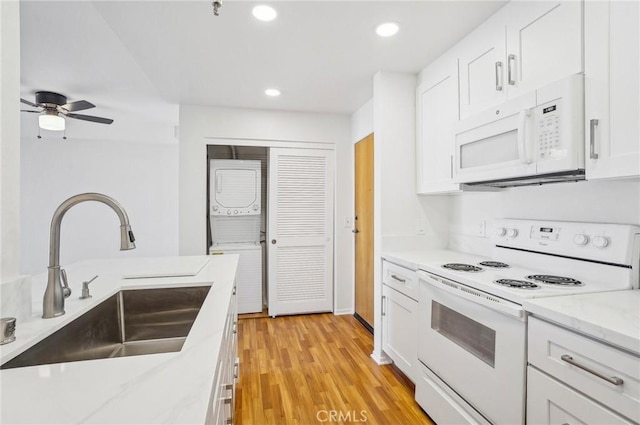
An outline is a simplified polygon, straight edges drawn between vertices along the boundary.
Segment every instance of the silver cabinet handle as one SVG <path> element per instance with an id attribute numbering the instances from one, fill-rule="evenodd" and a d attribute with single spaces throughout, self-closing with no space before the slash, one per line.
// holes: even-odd
<path id="1" fill-rule="evenodd" d="M 515 81 L 514 76 L 515 73 L 512 68 L 512 63 L 516 62 L 515 61 L 515 55 L 511 53 L 508 57 L 507 72 L 508 70 L 508 84 L 511 85 L 515 85 Z"/>
<path id="2" fill-rule="evenodd" d="M 591 119 L 590 122 L 590 158 L 593 159 L 598 159 L 599 155 L 595 152 L 595 136 L 596 128 L 599 122 L 598 119 Z"/>
<path id="3" fill-rule="evenodd" d="M 402 283 L 405 283 L 406 281 L 406 279 L 401 278 L 394 274 L 392 274 L 391 277 L 392 278 Z"/>
<path id="4" fill-rule="evenodd" d="M 382 296 L 381 314 L 381 316 L 385 316 L 386 314 L 385 310 L 385 306 L 386 296 Z"/>
<path id="5" fill-rule="evenodd" d="M 622 385 L 624 381 L 620 378 L 614 376 L 610 377 L 603 374 L 578 363 L 569 355 L 561 355 L 561 360 L 562 360 L 585 371 L 594 375 L 612 384 L 617 386 Z"/>
<path id="6" fill-rule="evenodd" d="M 502 65 L 503 65 L 501 61 L 497 61 L 495 64 L 495 87 L 496 91 L 501 91 L 503 90 L 503 86 L 501 80 L 502 80 L 501 75 L 502 77 Z"/>

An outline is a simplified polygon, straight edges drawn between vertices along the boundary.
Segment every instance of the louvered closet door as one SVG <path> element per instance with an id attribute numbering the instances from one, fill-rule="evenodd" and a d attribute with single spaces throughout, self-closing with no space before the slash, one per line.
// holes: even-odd
<path id="1" fill-rule="evenodd" d="M 290 314 L 333 311 L 333 210 L 334 188 L 334 151 L 327 150 L 272 148 L 269 155 L 268 227 L 267 231 L 269 292 L 269 316 Z"/>

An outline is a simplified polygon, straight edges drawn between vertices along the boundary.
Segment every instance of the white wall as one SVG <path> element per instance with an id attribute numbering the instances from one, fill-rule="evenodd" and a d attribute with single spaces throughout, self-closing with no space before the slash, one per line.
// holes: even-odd
<path id="1" fill-rule="evenodd" d="M 63 266 L 77 261 L 94 258 L 169 256 L 178 254 L 178 145 L 126 142 L 113 140 L 37 139 L 30 137 L 22 137 L 22 168 L 21 271 L 33 274 L 44 272 L 48 266 L 49 232 L 52 215 L 59 204 L 69 197 L 84 192 L 97 192 L 106 194 L 120 202 L 127 212 L 136 238 L 136 250 L 119 251 L 119 221 L 115 213 L 105 205 L 94 201 L 76 205 L 63 217 L 61 235 L 61 262 Z"/>
<path id="2" fill-rule="evenodd" d="M 358 142 L 370 134 L 374 132 L 374 125 L 373 98 L 372 98 L 351 115 L 351 137 L 353 144 Z"/>
<path id="3" fill-rule="evenodd" d="M 485 255 L 491 247 L 490 238 L 494 231 L 492 220 L 496 218 L 512 218 L 569 221 L 620 223 L 640 225 L 640 182 L 636 180 L 609 180 L 572 183 L 564 183 L 506 189 L 500 192 L 488 193 L 465 193 L 452 197 L 451 231 L 450 248 L 467 252 Z M 480 237 L 475 234 L 484 221 L 486 225 L 486 237 Z"/>
<path id="4" fill-rule="evenodd" d="M 0 136 L 1 140 L 0 151 L 1 173 L 0 179 L 1 207 L 1 236 L 2 242 L 0 254 L 1 258 L 1 278 L 3 282 L 15 279 L 19 273 L 18 241 L 19 237 L 20 191 L 19 175 L 20 171 L 20 114 L 19 110 L 20 76 L 20 58 L 19 1 L 0 1 Z"/>
<path id="5" fill-rule="evenodd" d="M 181 255 L 206 254 L 206 150 L 207 138 L 274 140 L 311 143 L 315 142 L 336 143 L 336 211 L 335 266 L 336 312 L 350 312 L 353 307 L 353 274 L 352 270 L 353 252 L 353 241 L 351 229 L 343 226 L 343 219 L 353 215 L 353 157 L 350 136 L 350 121 L 348 115 L 320 114 L 181 105 L 179 116 L 180 134 L 179 163 L 179 251 Z"/>
<path id="6" fill-rule="evenodd" d="M 379 72 L 374 77 L 373 117 L 374 141 L 374 317 L 374 349 L 372 356 L 380 363 L 388 362 L 381 349 L 380 329 L 381 317 L 381 257 L 384 252 L 402 250 L 425 249 L 444 246 L 446 242 L 446 231 L 442 230 L 441 218 L 448 204 L 446 198 L 435 197 L 427 201 L 422 200 L 416 195 L 415 102 L 416 75 L 401 73 Z"/>
<path id="7" fill-rule="evenodd" d="M 0 201 L 1 207 L 0 226 L 1 232 L 0 267 L 0 317 L 16 317 L 19 323 L 25 318 L 31 316 L 31 276 L 20 276 L 19 267 L 20 182 L 20 114 L 19 110 L 20 74 L 20 6 L 18 1 L 0 1 Z"/>

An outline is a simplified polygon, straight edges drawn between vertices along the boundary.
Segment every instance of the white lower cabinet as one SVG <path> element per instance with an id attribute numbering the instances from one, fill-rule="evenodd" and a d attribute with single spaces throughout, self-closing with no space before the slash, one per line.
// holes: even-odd
<path id="1" fill-rule="evenodd" d="M 208 423 L 219 425 L 234 424 L 235 392 L 236 382 L 239 375 L 239 361 L 237 353 L 237 303 L 236 288 L 234 287 L 228 311 L 223 334 L 223 338 L 219 355 L 219 362 L 216 368 L 216 373 L 213 393 L 210 410 L 211 413 L 208 418 Z"/>
<path id="2" fill-rule="evenodd" d="M 633 423 L 620 416 L 598 403 L 569 387 L 539 371 L 530 365 L 528 369 L 527 405 L 527 424 L 547 424 L 552 425 L 605 424 L 610 425 L 619 424 L 629 424 Z"/>
<path id="3" fill-rule="evenodd" d="M 383 278 L 382 299 L 382 349 L 392 359 L 394 363 L 411 381 L 416 382 L 418 373 L 417 361 L 417 341 L 418 331 L 417 327 L 418 315 L 418 301 L 394 289 L 386 284 Z M 386 263 L 382 268 L 389 271 L 389 265 L 402 273 L 390 273 L 394 276 L 406 276 L 398 278 L 409 281 L 416 275 L 414 271 Z"/>
<path id="4" fill-rule="evenodd" d="M 527 407 L 527 424 L 623 424 L 640 422 L 640 356 L 618 349 L 594 339 L 552 323 L 533 317 L 529 317 L 528 330 Z"/>

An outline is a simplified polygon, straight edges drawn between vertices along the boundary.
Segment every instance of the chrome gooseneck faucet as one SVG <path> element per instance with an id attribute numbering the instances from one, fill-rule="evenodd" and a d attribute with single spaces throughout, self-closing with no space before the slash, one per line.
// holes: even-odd
<path id="1" fill-rule="evenodd" d="M 129 250 L 135 248 L 135 239 L 129 223 L 127 213 L 119 203 L 110 197 L 99 193 L 82 193 L 74 196 L 64 201 L 55 212 L 52 219 L 50 233 L 50 247 L 47 285 L 43 300 L 43 318 L 52 318 L 65 314 L 64 305 L 64 299 L 71 295 L 71 291 L 68 286 L 65 271 L 60 268 L 60 239 L 61 221 L 66 212 L 73 206 L 86 201 L 96 201 L 106 204 L 114 210 L 120 219 L 120 229 L 121 243 L 120 250 Z"/>

